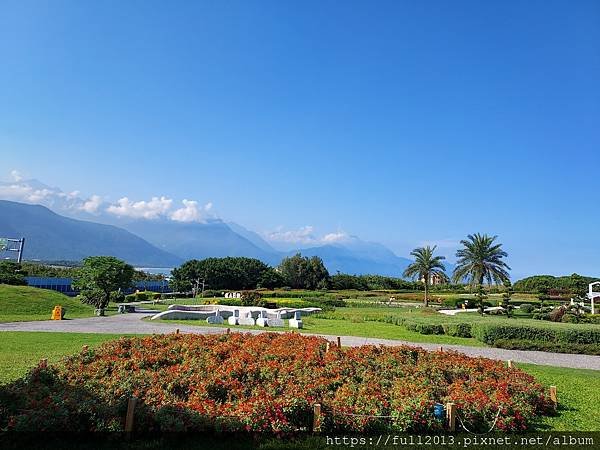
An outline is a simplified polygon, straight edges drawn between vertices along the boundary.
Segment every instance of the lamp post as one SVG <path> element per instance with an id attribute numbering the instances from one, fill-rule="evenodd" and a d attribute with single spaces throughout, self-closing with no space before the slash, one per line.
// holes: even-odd
<path id="1" fill-rule="evenodd" d="M 595 315 L 595 297 L 600 297 L 600 293 L 593 292 L 593 286 L 598 285 L 600 285 L 600 281 L 596 281 L 589 284 L 589 288 L 588 297 L 590 298 L 591 304 L 591 313 Z"/>

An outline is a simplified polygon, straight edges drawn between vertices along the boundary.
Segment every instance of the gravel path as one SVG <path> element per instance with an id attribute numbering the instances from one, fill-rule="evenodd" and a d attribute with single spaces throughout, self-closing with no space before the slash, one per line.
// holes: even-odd
<path id="1" fill-rule="evenodd" d="M 103 333 L 128 334 L 153 334 L 170 333 L 178 329 L 183 333 L 214 334 L 224 333 L 225 328 L 178 324 L 157 321 L 153 322 L 140 320 L 150 314 L 146 313 L 134 313 L 97 318 L 87 318 L 58 321 L 44 321 L 0 323 L 0 331 L 31 331 L 54 332 Z M 510 360 L 517 362 L 575 368 L 584 368 L 596 370 L 600 370 L 600 356 L 512 350 L 486 347 L 475 347 L 455 345 L 443 345 L 443 349 L 457 351 L 473 357 L 479 356 L 499 360 Z M 358 346 L 366 344 L 395 346 L 400 345 L 408 345 L 436 351 L 440 348 L 440 344 L 418 343 L 396 340 L 347 336 L 341 336 L 341 342 L 343 346 Z M 261 330 L 251 329 L 246 331 L 255 334 L 265 332 Z M 319 335 L 331 340 L 336 338 L 330 335 Z"/>

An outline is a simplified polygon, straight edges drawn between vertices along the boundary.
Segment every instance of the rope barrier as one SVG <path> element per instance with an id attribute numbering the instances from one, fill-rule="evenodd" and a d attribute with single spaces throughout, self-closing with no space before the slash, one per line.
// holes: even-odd
<path id="1" fill-rule="evenodd" d="M 494 420 L 490 428 L 487 432 L 481 433 L 476 433 L 469 430 L 464 424 L 464 423 L 459 414 L 457 414 L 457 416 L 463 429 L 469 433 L 473 435 L 479 436 L 488 434 L 489 433 L 494 429 L 499 418 L 501 408 L 499 408 Z"/>

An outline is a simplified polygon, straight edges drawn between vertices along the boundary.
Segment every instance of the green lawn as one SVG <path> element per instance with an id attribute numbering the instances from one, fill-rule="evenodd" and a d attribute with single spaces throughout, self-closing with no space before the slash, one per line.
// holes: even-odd
<path id="1" fill-rule="evenodd" d="M 350 323 L 339 320 L 332 320 L 309 317 L 303 317 L 304 328 L 297 331 L 303 333 L 311 333 L 336 336 L 356 336 L 368 338 L 396 339 L 419 343 L 454 344 L 459 345 L 486 346 L 473 338 L 462 338 L 443 335 L 425 335 L 407 330 L 403 327 L 381 322 L 356 322 Z M 164 322 L 186 325 L 208 326 L 212 327 L 237 329 L 241 331 L 251 329 L 266 331 L 296 331 L 295 329 L 283 328 L 265 328 L 257 326 L 231 326 L 226 323 L 222 325 L 209 325 L 203 320 L 169 320 Z"/>
<path id="2" fill-rule="evenodd" d="M 15 286 L 0 284 L 0 322 L 32 321 L 39 320 L 49 320 L 54 306 L 59 305 L 66 309 L 65 319 L 83 317 L 89 317 L 94 315 L 94 308 L 88 305 L 82 304 L 79 299 L 69 297 L 55 291 L 24 286 Z"/>
<path id="3" fill-rule="evenodd" d="M 559 405 L 558 414 L 553 417 L 542 417 L 537 427 L 541 430 L 546 429 L 558 431 L 600 431 L 600 391 L 600 371 L 581 369 L 573 369 L 527 364 L 517 364 L 518 367 L 535 376 L 539 382 L 546 386 L 555 385 L 557 389 Z"/>
<path id="4" fill-rule="evenodd" d="M 558 390 L 559 406 L 558 415 L 551 417 L 543 417 L 536 426 L 538 430 L 574 431 L 600 431 L 600 410 L 597 406 L 600 402 L 600 371 L 562 368 L 524 364 L 518 364 L 518 367 L 532 374 L 545 386 L 556 385 Z M 0 383 L 9 382 L 25 374 L 30 367 L 38 363 L 40 359 L 46 358 L 52 363 L 60 362 L 60 357 L 78 352 L 83 345 L 93 346 L 118 337 L 118 335 L 75 333 L 15 332 L 0 332 Z"/>
<path id="5" fill-rule="evenodd" d="M 482 316 L 477 313 L 461 313 L 455 316 L 444 315 L 431 308 L 401 307 L 379 306 L 337 308 L 333 311 L 326 311 L 319 314 L 303 317 L 304 327 L 301 332 L 341 336 L 342 335 L 403 340 L 414 342 L 426 342 L 440 344 L 451 344 L 475 346 L 486 346 L 474 338 L 464 338 L 445 335 L 421 334 L 417 332 L 408 330 L 403 326 L 385 322 L 386 317 L 410 319 L 412 322 L 440 324 L 463 323 L 467 322 L 504 323 L 519 325 L 529 325 L 552 328 L 574 327 L 574 324 L 557 323 L 526 318 L 518 315 L 512 318 L 507 318 L 503 316 Z M 168 323 L 179 323 L 189 325 L 208 326 L 205 320 L 169 320 Z M 600 325 L 581 324 L 576 327 L 581 328 L 599 329 Z M 253 328 L 264 330 L 260 327 L 230 327 L 245 329 Z M 229 327 L 225 325 L 213 325 L 219 327 Z"/>
<path id="6" fill-rule="evenodd" d="M 48 362 L 55 363 L 59 361 L 61 357 L 78 352 L 82 349 L 83 345 L 93 346 L 109 340 L 118 338 L 122 335 L 112 334 L 73 333 L 35 332 L 0 332 L 0 383 L 4 383 L 23 376 L 29 368 L 36 365 L 41 359 L 46 358 Z"/>

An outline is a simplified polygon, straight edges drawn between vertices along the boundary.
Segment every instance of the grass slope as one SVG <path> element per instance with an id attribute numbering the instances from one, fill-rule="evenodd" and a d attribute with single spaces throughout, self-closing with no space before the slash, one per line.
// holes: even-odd
<path id="1" fill-rule="evenodd" d="M 93 316 L 94 311 L 93 307 L 83 304 L 78 299 L 69 297 L 55 291 L 36 288 L 25 286 L 15 286 L 0 284 L 0 322 L 34 321 L 37 320 L 49 320 L 54 306 L 59 305 L 66 309 L 65 319 L 73 318 Z"/>

